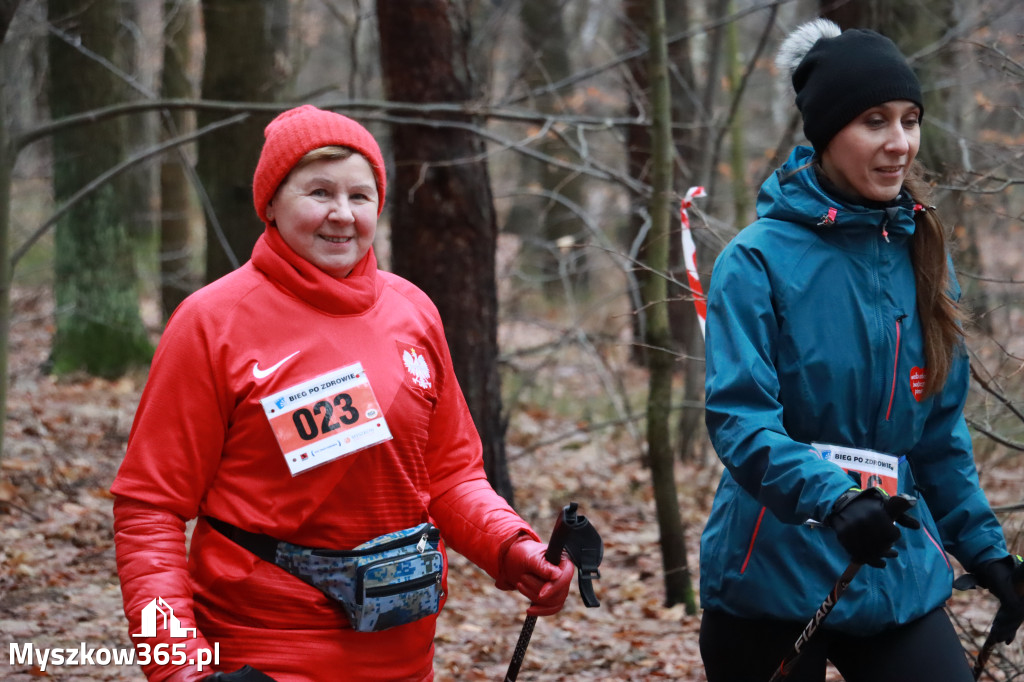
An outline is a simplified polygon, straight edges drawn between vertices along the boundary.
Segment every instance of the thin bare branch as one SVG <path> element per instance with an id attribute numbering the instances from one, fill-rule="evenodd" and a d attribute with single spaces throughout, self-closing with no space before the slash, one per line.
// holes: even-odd
<path id="1" fill-rule="evenodd" d="M 1002 392 L 993 387 L 991 382 L 983 377 L 981 375 L 974 363 L 970 363 L 970 374 L 974 381 L 985 391 L 994 397 L 1005 408 L 1022 422 L 1024 422 L 1024 413 Z"/>
<path id="2" fill-rule="evenodd" d="M 248 113 L 241 113 L 232 117 L 218 121 L 193 132 L 167 141 L 130 157 L 95 178 L 72 195 L 45 221 L 41 224 L 11 256 L 12 269 L 38 239 L 42 237 L 60 218 L 97 188 L 134 166 L 169 149 L 188 143 L 214 130 L 236 124 L 248 117 Z"/>

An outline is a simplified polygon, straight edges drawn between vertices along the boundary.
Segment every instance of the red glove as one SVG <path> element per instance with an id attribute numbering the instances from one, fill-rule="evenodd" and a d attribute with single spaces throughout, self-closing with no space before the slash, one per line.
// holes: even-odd
<path id="1" fill-rule="evenodd" d="M 567 554 L 563 553 L 559 565 L 550 564 L 544 557 L 548 548 L 546 544 L 522 537 L 511 544 L 505 554 L 501 565 L 498 586 L 502 589 L 516 589 L 531 601 L 531 605 L 526 614 L 530 616 L 544 616 L 554 614 L 561 610 L 570 588 L 574 572 L 574 566 Z"/>

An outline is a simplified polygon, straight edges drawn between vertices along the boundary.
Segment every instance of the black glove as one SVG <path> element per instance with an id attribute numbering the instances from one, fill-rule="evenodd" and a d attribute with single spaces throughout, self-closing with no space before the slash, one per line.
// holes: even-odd
<path id="1" fill-rule="evenodd" d="M 839 497 L 825 521 L 836 533 L 838 541 L 850 555 L 853 561 L 880 568 L 885 566 L 884 558 L 895 558 L 898 554 L 891 546 L 902 536 L 895 523 L 915 530 L 921 526 L 918 521 L 906 513 L 917 501 L 907 494 L 891 497 L 880 488 L 875 487 L 863 491 L 854 487 Z"/>
<path id="2" fill-rule="evenodd" d="M 273 678 L 247 664 L 241 668 L 230 673 L 217 672 L 205 678 L 203 682 L 276 682 Z"/>
<path id="3" fill-rule="evenodd" d="M 1000 559 L 989 561 L 977 567 L 974 572 L 979 585 L 987 589 L 999 599 L 1000 605 L 993 622 L 989 636 L 995 641 L 1010 644 L 1014 639 L 1018 629 L 1024 620 L 1024 565 L 1020 557 L 1008 556 Z"/>

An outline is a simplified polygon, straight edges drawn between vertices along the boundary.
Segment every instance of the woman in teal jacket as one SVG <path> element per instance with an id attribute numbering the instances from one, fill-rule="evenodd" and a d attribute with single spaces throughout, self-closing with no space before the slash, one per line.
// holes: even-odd
<path id="1" fill-rule="evenodd" d="M 701 543 L 702 654 L 709 681 L 767 680 L 851 559 L 865 564 L 786 680 L 823 680 L 830 659 L 848 680 L 972 680 L 958 640 L 941 606 L 952 592 L 951 553 L 1003 601 L 1000 635 L 1011 640 L 1024 610 L 1010 583 L 1015 560 L 1008 554 L 1001 529 L 979 485 L 963 411 L 970 376 L 955 299 L 960 295 L 947 256 L 942 228 L 911 174 L 918 147 L 923 109 L 920 85 L 896 46 L 876 32 L 840 29 L 822 19 L 798 28 L 781 47 L 780 66 L 790 67 L 806 134 L 814 148 L 800 147 L 760 188 L 756 221 L 738 234 L 715 262 L 708 298 L 707 333 L 706 422 L 714 446 L 725 467 Z M 889 500 L 897 493 L 916 497 L 916 505 L 894 525 Z"/>

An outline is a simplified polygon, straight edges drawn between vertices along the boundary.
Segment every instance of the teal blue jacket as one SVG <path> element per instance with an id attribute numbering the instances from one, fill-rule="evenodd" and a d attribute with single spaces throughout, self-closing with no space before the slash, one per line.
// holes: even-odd
<path id="1" fill-rule="evenodd" d="M 1007 554 L 1003 532 L 979 486 L 968 430 L 962 412 L 970 380 L 967 353 L 959 349 L 942 392 L 923 399 L 918 379 L 925 364 L 910 252 L 915 206 L 905 194 L 888 207 L 870 208 L 834 199 L 823 191 L 809 163 L 812 150 L 798 146 L 788 161 L 763 184 L 757 202 L 758 219 L 729 242 L 715 263 L 709 289 L 706 334 L 706 421 L 712 443 L 725 467 L 701 541 L 700 581 L 702 606 L 744 617 L 806 621 L 812 616 L 850 560 L 831 530 L 805 522 L 825 519 L 836 499 L 853 485 L 849 476 L 810 447 L 811 442 L 851 446 L 898 456 L 900 490 L 919 498 L 911 513 L 923 524 L 920 530 L 903 529 L 895 548 L 900 554 L 884 568 L 863 567 L 828 619 L 827 627 L 865 636 L 914 619 L 940 606 L 951 594 L 952 572 L 948 551 L 968 569 Z"/>

